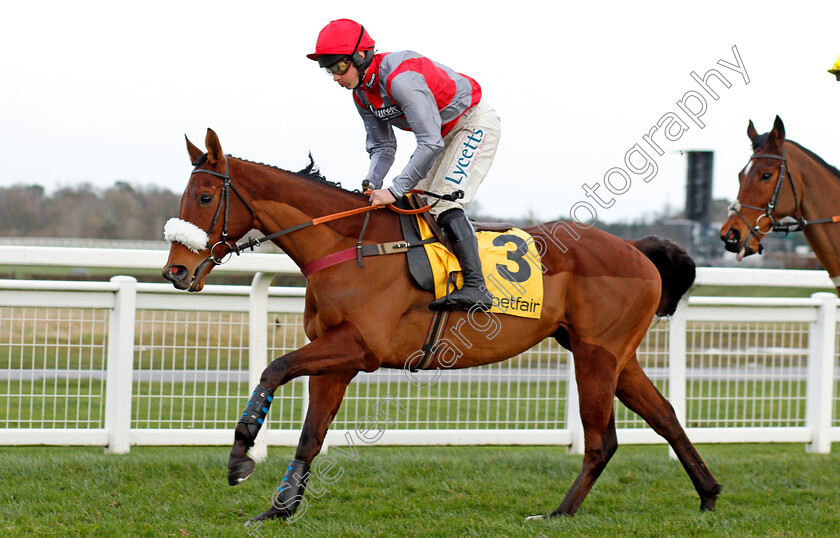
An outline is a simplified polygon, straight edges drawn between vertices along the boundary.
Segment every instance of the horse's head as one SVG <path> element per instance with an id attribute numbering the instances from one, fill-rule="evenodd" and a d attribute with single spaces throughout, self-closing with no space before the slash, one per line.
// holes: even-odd
<path id="1" fill-rule="evenodd" d="M 760 242 L 764 235 L 772 231 L 773 226 L 782 218 L 792 216 L 797 210 L 797 198 L 794 184 L 789 169 L 784 145 L 785 141 L 785 130 L 781 119 L 777 115 L 771 132 L 758 135 L 752 121 L 749 122 L 747 133 L 752 143 L 753 152 L 748 163 L 739 174 L 740 187 L 737 200 L 731 204 L 729 218 L 721 228 L 720 237 L 725 244 L 726 250 L 738 253 L 738 262 L 745 256 L 763 252 L 763 246 Z M 790 186 L 784 187 L 787 182 Z"/>
<path id="2" fill-rule="evenodd" d="M 194 168 L 181 199 L 179 217 L 171 219 L 165 224 L 164 236 L 171 243 L 169 257 L 162 273 L 163 277 L 172 282 L 176 288 L 199 292 L 203 287 L 205 278 L 216 264 L 220 264 L 230 252 L 233 244 L 254 226 L 253 210 L 230 180 L 230 158 L 223 154 L 218 136 L 209 128 L 205 142 L 207 153 L 202 152 L 187 139 L 187 149 Z"/>

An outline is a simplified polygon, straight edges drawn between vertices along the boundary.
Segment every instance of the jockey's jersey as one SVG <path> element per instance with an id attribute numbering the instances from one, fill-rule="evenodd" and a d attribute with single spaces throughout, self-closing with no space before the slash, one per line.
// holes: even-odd
<path id="1" fill-rule="evenodd" d="M 413 131 L 417 141 L 417 147 L 405 169 L 393 180 L 391 190 L 395 196 L 402 196 L 424 178 L 444 146 L 443 138 L 455 125 L 461 116 L 481 100 L 481 88 L 475 80 L 412 51 L 402 51 L 390 53 L 376 54 L 361 83 L 353 92 L 354 101 L 364 122 L 367 133 L 366 148 L 372 159 L 367 178 L 374 188 L 381 188 L 384 177 L 393 163 L 396 150 L 396 140 L 392 127 Z"/>

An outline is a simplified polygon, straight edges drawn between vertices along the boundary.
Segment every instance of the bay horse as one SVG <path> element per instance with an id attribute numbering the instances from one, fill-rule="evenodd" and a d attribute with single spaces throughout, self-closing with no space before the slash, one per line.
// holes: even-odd
<path id="1" fill-rule="evenodd" d="M 700 496 L 700 510 L 713 510 L 721 488 L 684 432 L 672 408 L 642 370 L 635 354 L 655 315 L 670 315 L 695 279 L 694 262 L 683 249 L 668 241 L 652 237 L 629 242 L 583 224 L 558 221 L 527 228 L 540 252 L 544 283 L 543 307 L 538 320 L 479 311 L 452 311 L 450 320 L 463 344 L 454 356 L 434 357 L 427 369 L 464 368 L 498 362 L 519 354 L 551 336 L 573 353 L 585 447 L 582 469 L 553 516 L 574 514 L 617 448 L 612 398 L 616 396 L 671 444 Z M 365 258 L 363 267 L 354 258 L 308 275 L 303 326 L 311 343 L 273 360 L 263 373 L 235 430 L 228 468 L 229 484 L 236 485 L 254 472 L 254 462 L 248 455 L 276 388 L 300 376 L 309 376 L 309 405 L 294 459 L 289 465 L 271 508 L 253 520 L 291 517 L 302 498 L 311 463 L 320 450 L 327 431 L 354 376 L 382 368 L 405 368 L 407 360 L 422 344 L 433 313 L 427 308 L 434 297 L 412 282 L 403 254 Z M 171 249 L 162 275 L 179 289 L 199 291 L 212 267 L 238 246 L 234 243 L 253 228 L 276 237 L 272 240 L 301 268 L 339 251 L 356 248 L 363 231 L 365 245 L 403 240 L 397 214 L 387 210 L 369 211 L 369 223 L 360 213 L 370 208 L 367 197 L 297 173 L 224 155 L 217 134 L 208 129 L 203 153 L 187 139 L 187 149 L 194 168 L 181 200 L 177 231 L 170 235 Z M 348 211 L 352 216 L 319 224 L 323 216 Z M 494 336 L 486 334 L 494 323 Z"/>
<path id="2" fill-rule="evenodd" d="M 776 116 L 773 128 L 770 132 L 759 135 L 750 119 L 747 134 L 751 142 L 753 152 L 748 163 L 739 173 L 740 186 L 737 199 L 730 207 L 730 216 L 721 228 L 720 237 L 728 251 L 737 253 L 738 262 L 750 255 L 763 252 L 761 240 L 769 232 L 802 231 L 820 263 L 828 272 L 835 286 L 840 292 L 840 227 L 832 224 L 840 222 L 840 170 L 826 163 L 822 158 L 795 142 L 786 138 L 784 125 L 780 117 Z"/>

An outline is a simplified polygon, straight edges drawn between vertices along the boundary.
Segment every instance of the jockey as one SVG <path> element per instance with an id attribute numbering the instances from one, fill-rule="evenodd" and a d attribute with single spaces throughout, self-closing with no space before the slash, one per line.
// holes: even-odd
<path id="1" fill-rule="evenodd" d="M 461 266 L 464 284 L 459 290 L 433 302 L 429 307 L 434 310 L 457 308 L 469 309 L 475 305 L 484 311 L 491 307 L 492 297 L 487 290 L 482 273 L 475 233 L 462 210 L 472 199 L 492 164 L 500 136 L 500 121 L 496 112 L 481 99 L 481 87 L 473 79 L 412 51 L 405 51 L 377 54 L 374 50 L 375 43 L 363 26 L 349 19 L 340 19 L 331 22 L 321 30 L 316 43 L 316 51 L 306 57 L 319 62 L 340 86 L 353 91 L 353 97 L 367 133 L 366 146 L 371 162 L 364 184 L 371 186 L 370 203 L 374 205 L 391 204 L 414 188 L 442 195 L 462 190 L 465 198 L 454 201 L 441 200 L 430 211 L 446 232 Z M 417 145 L 405 168 L 391 180 L 391 187 L 382 188 L 384 178 L 394 163 L 397 143 L 392 127 L 414 132 Z"/>

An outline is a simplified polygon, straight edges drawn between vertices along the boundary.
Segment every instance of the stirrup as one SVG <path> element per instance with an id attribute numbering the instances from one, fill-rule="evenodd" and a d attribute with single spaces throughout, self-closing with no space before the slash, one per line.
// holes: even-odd
<path id="1" fill-rule="evenodd" d="M 488 303 L 489 296 L 486 292 L 482 292 L 481 288 L 468 288 L 464 287 L 434 301 L 429 305 L 429 309 L 434 311 L 443 310 L 461 309 L 466 310 L 475 310 L 484 312 L 492 309 L 492 299 Z M 483 297 L 469 297 L 469 295 L 475 295 L 475 293 Z"/>

